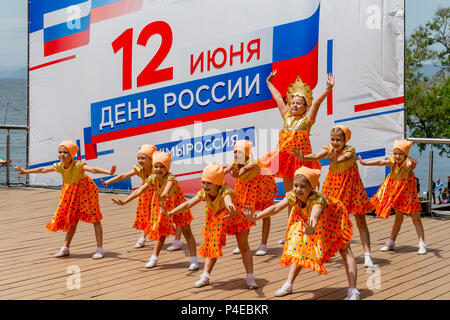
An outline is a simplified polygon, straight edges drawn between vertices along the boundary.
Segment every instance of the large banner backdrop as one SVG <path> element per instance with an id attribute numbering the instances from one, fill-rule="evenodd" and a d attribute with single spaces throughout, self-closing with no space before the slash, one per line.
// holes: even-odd
<path id="1" fill-rule="evenodd" d="M 266 84 L 266 79 L 272 70 L 278 70 L 273 82 L 282 95 L 298 75 L 312 88 L 315 98 L 325 89 L 327 72 L 335 75 L 335 88 L 321 106 L 310 136 L 313 152 L 317 152 L 329 142 L 329 130 L 337 124 L 344 124 L 352 130 L 351 144 L 364 159 L 383 159 L 390 155 L 394 140 L 404 138 L 404 122 L 403 63 L 404 17 L 403 0 L 89 0 L 30 0 L 30 168 L 49 165 L 57 161 L 57 146 L 61 140 L 75 140 L 80 148 L 77 158 L 91 165 L 106 168 L 116 165 L 118 172 L 129 171 L 136 162 L 136 154 L 141 144 L 152 144 L 173 154 L 172 170 L 187 194 L 194 194 L 200 187 L 200 173 L 208 162 L 217 161 L 226 165 L 232 160 L 234 143 L 241 138 L 253 141 L 253 157 L 258 158 L 275 148 L 283 121 Z M 385 167 L 360 167 L 360 174 L 370 197 L 386 176 Z M 61 185 L 61 178 L 55 173 L 44 175 L 30 175 L 32 185 Z M 116 189 L 132 189 L 142 184 L 138 177 L 110 186 Z M 329 163 L 326 159 L 322 161 L 322 183 L 327 172 Z M 280 198 L 284 191 L 281 181 L 277 179 Z"/>

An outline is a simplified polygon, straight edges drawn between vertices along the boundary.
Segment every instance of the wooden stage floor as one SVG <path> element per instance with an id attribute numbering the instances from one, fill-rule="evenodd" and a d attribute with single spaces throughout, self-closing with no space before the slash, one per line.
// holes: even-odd
<path id="1" fill-rule="evenodd" d="M 273 217 L 267 256 L 254 256 L 254 271 L 259 288 L 251 291 L 246 289 L 244 281 L 245 272 L 239 255 L 231 254 L 237 245 L 234 237 L 228 237 L 223 256 L 218 261 L 212 273 L 211 285 L 201 288 L 193 288 L 193 283 L 198 280 L 205 260 L 200 257 L 200 271 L 188 272 L 189 261 L 188 252 L 184 239 L 182 251 L 169 252 L 164 249 L 172 242 L 173 236 L 167 240 L 156 268 L 149 270 L 144 268 L 153 247 L 152 241 L 143 249 L 133 249 L 140 232 L 131 228 L 134 220 L 137 201 L 123 207 L 115 206 L 110 199 L 114 196 L 124 199 L 125 195 L 100 194 L 100 204 L 103 216 L 104 247 L 106 254 L 104 259 L 92 261 L 91 257 L 96 248 L 93 226 L 80 222 L 72 244 L 70 258 L 57 259 L 52 256 L 62 246 L 65 234 L 46 231 L 45 226 L 51 219 L 57 205 L 60 191 L 56 190 L 33 188 L 0 188 L 0 300 L 34 299 L 57 300 L 116 300 L 152 299 L 175 300 L 265 300 L 269 299 L 304 300 L 341 300 L 346 296 L 347 284 L 343 261 L 338 253 L 326 267 L 329 274 L 321 275 L 304 269 L 295 282 L 293 294 L 280 298 L 274 298 L 274 293 L 285 281 L 289 269 L 278 264 L 283 247 L 276 242 L 283 237 L 288 214 L 282 212 Z M 363 251 L 354 219 L 352 246 L 358 265 L 358 287 L 362 299 L 389 300 L 430 299 L 450 300 L 450 220 L 442 218 L 423 217 L 428 254 L 417 255 L 417 236 L 410 218 L 405 219 L 398 237 L 396 251 L 384 253 L 379 251 L 388 238 L 394 217 L 384 220 L 367 215 L 372 245 L 372 255 L 376 268 L 369 271 L 364 267 Z M 204 204 L 193 208 L 194 220 L 191 226 L 199 247 L 202 240 L 201 231 L 204 221 Z M 249 238 L 252 251 L 256 251 L 261 235 L 261 221 L 253 228 Z M 71 270 L 80 270 L 80 288 L 70 290 L 67 284 L 73 277 Z"/>

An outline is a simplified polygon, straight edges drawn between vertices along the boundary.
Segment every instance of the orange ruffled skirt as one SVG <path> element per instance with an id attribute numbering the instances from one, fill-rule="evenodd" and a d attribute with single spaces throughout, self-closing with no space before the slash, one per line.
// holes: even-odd
<path id="1" fill-rule="evenodd" d="M 358 166 L 354 165 L 353 167 L 340 173 L 336 173 L 330 170 L 328 172 L 322 188 L 322 194 L 328 197 L 336 198 L 344 204 L 347 210 L 348 214 L 363 215 L 368 213 L 375 209 L 374 205 L 370 202 L 359 174 Z"/>
<path id="2" fill-rule="evenodd" d="M 60 199 L 58 207 L 51 221 L 46 226 L 46 230 L 54 231 L 62 230 L 67 233 L 78 220 L 89 223 L 97 223 L 102 219 L 102 215 L 100 211 L 98 193 L 98 187 L 89 176 L 86 176 L 75 184 L 63 184 L 62 186 Z"/>
<path id="3" fill-rule="evenodd" d="M 271 175 L 262 175 L 260 174 L 253 179 L 247 182 L 241 179 L 237 178 L 235 181 L 235 191 L 239 196 L 241 207 L 248 207 L 252 208 L 256 211 L 261 211 L 271 206 L 274 202 L 274 198 L 277 192 L 277 189 L 274 177 Z"/>
<path id="4" fill-rule="evenodd" d="M 223 217 L 229 214 L 228 210 L 224 209 L 216 213 L 207 206 L 206 207 L 206 211 L 205 224 L 202 230 L 202 234 L 204 238 L 204 242 L 199 249 L 199 255 L 206 258 L 216 258 L 223 255 L 222 248 L 226 243 L 226 235 L 237 235 L 250 229 L 251 225 L 250 221 L 245 217 L 241 209 L 241 206 L 237 197 L 236 196 L 233 202 L 236 208 L 236 215 L 233 217 L 225 218 Z"/>
<path id="5" fill-rule="evenodd" d="M 390 173 L 385 179 L 375 195 L 370 199 L 371 203 L 377 208 L 375 212 L 379 218 L 388 218 L 392 208 L 407 214 L 411 214 L 415 212 L 420 212 L 421 208 L 420 201 L 417 194 L 417 187 L 414 173 L 412 171 L 406 179 L 398 180 L 392 179 Z"/>
<path id="6" fill-rule="evenodd" d="M 152 198 L 150 209 L 150 218 L 144 231 L 148 236 L 148 240 L 159 240 L 162 236 L 166 237 L 171 235 L 175 235 L 175 231 L 174 223 L 178 226 L 185 226 L 190 224 L 193 219 L 193 216 L 190 210 L 187 210 L 170 218 L 163 214 L 160 206 L 160 202 L 156 193 L 154 191 Z M 177 187 L 179 188 L 166 200 L 164 204 L 168 212 L 175 208 L 182 203 L 186 202 L 184 193 L 181 187 Z"/>
<path id="7" fill-rule="evenodd" d="M 145 230 L 147 226 L 148 222 L 150 218 L 150 210 L 152 198 L 153 194 L 155 190 L 154 186 L 150 185 L 148 189 L 139 196 L 139 199 L 136 213 L 136 217 L 134 222 L 133 227 L 134 228 L 138 230 Z"/>
<path id="8" fill-rule="evenodd" d="M 294 147 L 302 151 L 304 155 L 312 154 L 312 150 L 309 138 L 309 132 L 305 130 L 299 131 L 282 129 L 279 133 L 279 141 L 277 149 L 265 155 L 258 159 L 258 163 L 261 167 L 263 173 L 269 175 L 274 175 L 277 177 L 282 177 L 293 178 L 296 170 L 301 167 L 304 166 L 315 169 L 321 169 L 321 165 L 319 161 L 301 161 L 292 154 Z"/>
<path id="9" fill-rule="evenodd" d="M 303 268 L 307 268 L 325 275 L 327 271 L 323 264 L 330 261 L 337 251 L 347 247 L 353 234 L 352 229 L 352 223 L 343 203 L 336 199 L 327 197 L 328 205 L 324 210 L 318 219 L 315 234 L 309 236 L 297 230 L 303 230 L 306 221 L 294 206 L 292 210 L 291 215 L 287 229 L 286 238 L 282 256 L 280 260 L 281 265 L 288 265 L 295 264 Z"/>

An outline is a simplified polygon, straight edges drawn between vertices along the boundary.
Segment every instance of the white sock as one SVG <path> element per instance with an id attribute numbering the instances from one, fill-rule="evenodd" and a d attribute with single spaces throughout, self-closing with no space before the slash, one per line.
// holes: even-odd
<path id="1" fill-rule="evenodd" d="M 424 241 L 423 241 L 419 241 L 419 247 L 424 247 L 425 249 L 426 245 Z"/>
<path id="2" fill-rule="evenodd" d="M 346 295 L 350 296 L 354 294 L 358 294 L 359 296 L 360 292 L 355 288 L 349 288 L 348 290 L 348 294 Z"/>
<path id="3" fill-rule="evenodd" d="M 142 242 L 141 243 L 145 241 L 146 239 L 146 237 L 140 237 L 138 240 L 138 242 Z"/>
<path id="4" fill-rule="evenodd" d="M 260 244 L 258 249 L 261 250 L 267 251 L 265 250 L 267 250 L 267 246 L 263 244 Z"/>
<path id="5" fill-rule="evenodd" d="M 370 257 L 371 257 L 371 253 L 369 252 L 365 252 L 364 256 L 365 254 L 366 258 L 367 256 Z"/>
<path id="6" fill-rule="evenodd" d="M 389 239 L 386 244 L 387 246 L 391 246 L 391 247 L 395 245 L 395 241 L 391 239 Z"/>
<path id="7" fill-rule="evenodd" d="M 150 261 L 155 262 L 157 262 L 158 258 L 158 256 L 157 255 L 153 255 L 150 257 Z"/>
<path id="8" fill-rule="evenodd" d="M 174 240 L 173 243 L 173 245 L 181 245 L 181 240 Z"/>
<path id="9" fill-rule="evenodd" d="M 198 264 L 198 261 L 196 256 L 191 256 L 190 258 L 190 262 L 191 264 L 194 263 Z"/>
<path id="10" fill-rule="evenodd" d="M 206 272 L 203 272 L 201 276 L 201 278 L 206 279 L 208 279 L 209 281 L 210 277 L 210 274 Z"/>
<path id="11" fill-rule="evenodd" d="M 246 276 L 246 280 L 252 281 L 250 280 L 255 280 L 255 278 L 254 274 L 250 273 L 249 272 Z"/>

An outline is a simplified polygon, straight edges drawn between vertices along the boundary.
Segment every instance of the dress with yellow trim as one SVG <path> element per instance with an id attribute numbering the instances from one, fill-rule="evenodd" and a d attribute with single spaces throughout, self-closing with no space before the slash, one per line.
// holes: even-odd
<path id="1" fill-rule="evenodd" d="M 155 188 L 153 185 L 149 185 L 149 186 L 139 197 L 137 208 L 136 215 L 133 227 L 138 230 L 144 230 L 147 226 L 148 221 L 150 217 L 150 210 L 152 197 L 155 190 Z M 147 172 L 146 169 L 138 164 L 136 164 L 133 169 L 136 175 L 142 180 L 142 184 L 144 184 L 146 180 L 152 172 Z"/>
<path id="2" fill-rule="evenodd" d="M 407 214 L 410 214 L 416 212 L 421 212 L 421 208 L 420 201 L 418 197 L 417 187 L 415 175 L 412 169 L 406 166 L 407 161 L 411 161 L 410 156 L 399 166 L 396 164 L 393 155 L 388 160 L 391 171 L 383 182 L 375 195 L 369 200 L 377 207 L 375 212 L 379 218 L 388 218 L 392 208 Z"/>
<path id="3" fill-rule="evenodd" d="M 199 255 L 203 257 L 216 258 L 223 255 L 222 246 L 226 244 L 226 235 L 237 235 L 250 229 L 251 225 L 250 221 L 243 214 L 239 199 L 233 190 L 225 185 L 219 189 L 218 194 L 214 200 L 206 194 L 203 188 L 197 193 L 197 195 L 201 201 L 206 201 L 205 218 L 205 223 L 202 232 L 204 238 L 204 242 L 199 249 Z M 224 199 L 227 194 L 231 195 L 236 211 L 236 216 L 225 218 L 225 216 L 230 214 L 226 208 Z"/>
<path id="4" fill-rule="evenodd" d="M 361 179 L 356 159 L 355 147 L 351 146 L 345 146 L 341 155 L 351 151 L 352 157 L 345 161 L 337 163 L 331 163 L 322 188 L 322 193 L 326 196 L 335 198 L 341 201 L 346 207 L 348 214 L 363 215 L 368 213 L 375 209 L 368 197 Z M 332 146 L 329 144 L 323 147 L 323 150 L 327 152 L 327 158 L 332 154 Z"/>
<path id="5" fill-rule="evenodd" d="M 69 167 L 65 169 L 62 162 L 52 164 L 56 171 L 62 175 L 63 181 L 58 207 L 51 221 L 46 225 L 46 229 L 50 231 L 55 231 L 62 230 L 67 233 L 75 223 L 79 220 L 89 223 L 94 223 L 98 222 L 102 219 L 102 215 L 100 211 L 98 193 L 98 187 L 91 178 L 84 174 L 83 167 L 87 163 L 75 159 Z"/>
<path id="6" fill-rule="evenodd" d="M 253 164 L 253 168 L 235 179 L 235 191 L 239 196 L 242 207 L 249 207 L 257 211 L 261 211 L 273 205 L 275 196 L 277 192 L 275 180 L 273 175 L 262 175 L 260 167 L 254 159 L 247 159 L 243 167 L 251 163 Z M 229 165 L 233 168 L 230 170 L 235 170 L 239 171 L 239 166 L 236 159 Z"/>
<path id="7" fill-rule="evenodd" d="M 174 223 L 178 226 L 185 226 L 190 224 L 193 219 L 193 215 L 189 209 L 172 217 L 168 217 L 164 215 L 161 209 L 161 204 L 159 200 L 159 196 L 164 190 L 168 182 L 172 180 L 173 184 L 169 191 L 168 198 L 164 203 L 165 207 L 168 212 L 175 208 L 186 201 L 183 190 L 179 185 L 174 175 L 169 172 L 165 177 L 161 186 L 159 186 L 155 173 L 153 173 L 145 180 L 149 185 L 154 187 L 156 189 L 153 193 L 150 208 L 150 218 L 144 231 L 148 236 L 148 240 L 157 240 L 164 236 L 166 237 L 171 235 L 175 235 L 175 231 Z"/>
<path id="8" fill-rule="evenodd" d="M 280 265 L 288 265 L 295 264 L 304 268 L 308 268 L 322 274 L 328 273 L 323 264 L 330 261 L 337 251 L 346 248 L 349 244 L 353 234 L 352 229 L 352 223 L 344 205 L 341 201 L 331 197 L 327 197 L 317 192 L 309 197 L 303 208 L 296 198 L 294 191 L 289 191 L 285 196 L 292 208 L 287 228 L 284 247 L 282 256 L 280 260 Z M 307 235 L 301 232 L 304 228 L 309 218 L 314 205 L 319 205 L 324 209 L 317 221 L 315 232 L 313 235 Z"/>
<path id="9" fill-rule="evenodd" d="M 272 174 L 278 177 L 284 177 L 293 178 L 296 170 L 301 167 L 304 166 L 315 169 L 321 169 L 321 165 L 319 161 L 301 161 L 292 154 L 294 147 L 302 151 L 304 155 L 312 154 L 311 142 L 310 144 L 309 136 L 310 130 L 314 122 L 309 119 L 306 113 L 302 116 L 294 116 L 289 109 L 283 117 L 284 121 L 283 129 L 279 133 L 278 145 L 276 149 L 258 159 L 258 163 L 261 167 L 264 174 Z"/>

